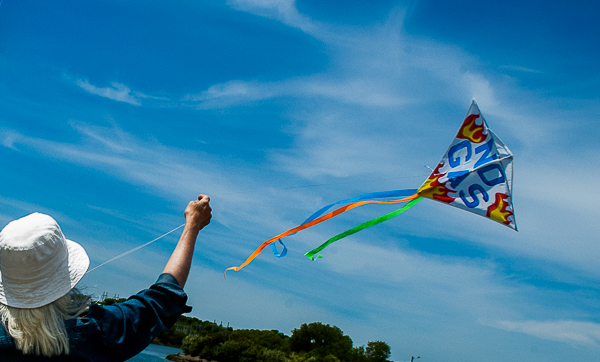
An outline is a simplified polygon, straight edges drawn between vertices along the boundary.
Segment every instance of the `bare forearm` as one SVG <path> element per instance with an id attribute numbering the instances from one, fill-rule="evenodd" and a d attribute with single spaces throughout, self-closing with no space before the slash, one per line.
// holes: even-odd
<path id="1" fill-rule="evenodd" d="M 191 266 L 197 235 L 198 237 L 199 230 L 192 230 L 185 228 L 175 249 L 172 254 L 163 271 L 163 273 L 168 273 L 174 276 L 177 280 L 180 286 L 184 287 L 188 277 Z"/>
<path id="2" fill-rule="evenodd" d="M 162 273 L 168 273 L 174 276 L 177 280 L 181 287 L 184 287 L 188 277 L 192 262 L 193 255 L 198 234 L 200 230 L 210 223 L 211 215 L 211 209 L 209 205 L 210 198 L 205 195 L 200 195 L 197 200 L 191 201 L 186 208 L 184 212 L 185 218 L 185 226 L 178 243 Z"/>

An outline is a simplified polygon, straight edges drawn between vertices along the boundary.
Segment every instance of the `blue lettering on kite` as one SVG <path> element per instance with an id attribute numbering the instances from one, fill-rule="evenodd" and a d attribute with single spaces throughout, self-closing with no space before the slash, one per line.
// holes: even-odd
<path id="1" fill-rule="evenodd" d="M 450 172 L 448 173 L 448 177 L 450 181 L 450 186 L 454 189 L 456 189 L 458 185 L 464 181 L 468 175 L 470 171 L 462 170 L 464 171 Z"/>
<path id="2" fill-rule="evenodd" d="M 468 190 L 469 194 L 474 201 L 468 201 L 465 196 L 465 193 L 462 189 L 459 193 L 460 197 L 466 206 L 470 208 L 474 208 L 479 205 L 480 201 L 475 193 L 478 190 L 486 203 L 489 199 L 489 195 L 481 185 L 477 184 L 472 184 Z"/>
<path id="3" fill-rule="evenodd" d="M 490 156 L 489 155 L 491 151 L 494 140 L 493 137 L 490 141 L 480 146 L 475 149 L 475 153 L 478 154 L 482 152 L 484 152 L 482 156 L 479 158 L 475 164 L 475 168 L 479 167 L 481 165 L 485 164 L 494 160 L 497 159 L 497 154 L 494 154 Z"/>
<path id="4" fill-rule="evenodd" d="M 467 154 L 465 158 L 465 162 L 469 161 L 472 155 L 471 144 L 469 141 L 466 140 L 462 142 L 451 147 L 448 152 L 449 165 L 453 168 L 459 165 L 460 165 L 460 157 L 455 159 L 454 157 L 454 153 L 464 148 L 466 148 L 467 152 Z"/>
<path id="5" fill-rule="evenodd" d="M 505 182 L 506 177 L 502 168 L 498 163 L 494 163 L 485 166 L 478 170 L 477 172 L 482 181 L 489 186 L 493 186 Z M 486 173 L 494 169 L 498 171 L 499 175 L 495 178 L 490 181 L 485 175 Z"/>

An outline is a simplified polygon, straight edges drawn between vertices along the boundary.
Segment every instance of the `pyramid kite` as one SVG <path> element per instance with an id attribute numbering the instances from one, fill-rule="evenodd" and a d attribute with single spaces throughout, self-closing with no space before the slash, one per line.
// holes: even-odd
<path id="1" fill-rule="evenodd" d="M 286 256 L 287 250 L 281 239 L 302 230 L 306 229 L 354 208 L 369 203 L 387 204 L 407 202 L 404 206 L 397 210 L 352 228 L 331 238 L 305 255 L 313 260 L 322 256 L 318 253 L 332 243 L 357 232 L 395 217 L 411 208 L 424 198 L 435 200 L 485 217 L 517 230 L 512 202 L 512 154 L 508 148 L 489 128 L 474 99 L 456 136 L 432 173 L 419 189 L 396 190 L 364 194 L 354 198 L 335 202 L 320 209 L 299 225 L 264 242 L 239 266 L 225 269 L 238 271 L 251 262 L 267 245 L 271 246 L 276 257 Z M 283 251 L 279 254 L 273 242 L 278 241 L 283 245 Z M 341 204 L 346 204 L 333 211 L 324 213 L 332 207 Z"/>

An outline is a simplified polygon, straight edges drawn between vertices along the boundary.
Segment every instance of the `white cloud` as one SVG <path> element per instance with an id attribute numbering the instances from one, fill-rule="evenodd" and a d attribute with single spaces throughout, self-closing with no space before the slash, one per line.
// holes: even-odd
<path id="1" fill-rule="evenodd" d="M 187 102 L 198 103 L 194 105 L 202 109 L 223 108 L 238 104 L 245 104 L 256 101 L 289 96 L 304 98 L 310 98 L 335 101 L 344 104 L 351 104 L 372 107 L 397 107 L 405 102 L 402 98 L 386 87 L 365 78 L 345 79 L 332 79 L 321 75 L 317 75 L 301 79 L 267 83 L 249 82 L 238 80 L 234 80 L 212 86 L 200 93 L 185 96 L 183 100 Z"/>
<path id="2" fill-rule="evenodd" d="M 110 87 L 100 87 L 90 84 L 88 80 L 77 79 L 76 83 L 79 87 L 92 94 L 93 94 L 116 101 L 123 102 L 136 106 L 142 106 L 141 99 L 168 100 L 166 97 L 158 97 L 147 95 L 141 92 L 133 91 L 127 86 L 121 83 L 116 82 L 112 82 Z"/>
<path id="3" fill-rule="evenodd" d="M 15 135 L 11 133 L 5 133 L 2 141 L 2 145 L 5 147 L 15 150 L 17 150 L 17 149 L 14 145 L 14 143 Z"/>
<path id="4" fill-rule="evenodd" d="M 31 137 L 17 133 L 13 133 L 13 143 L 26 145 L 29 149 L 51 158 L 73 163 L 90 166 L 118 176 L 133 183 L 141 183 L 165 190 L 188 190 L 194 186 L 186 183 L 179 175 L 186 175 L 186 179 L 192 175 L 198 180 L 204 179 L 203 172 L 199 170 L 199 162 L 196 156 L 193 165 L 186 162 L 186 156 L 178 155 L 178 151 L 167 152 L 165 147 L 157 143 L 144 143 L 116 127 L 110 128 L 91 126 L 78 122 L 72 122 L 73 127 L 88 138 L 84 144 L 66 143 Z M 174 188 L 181 181 L 180 187 Z"/>
<path id="5" fill-rule="evenodd" d="M 295 4 L 295 0 L 229 0 L 228 4 L 237 10 L 246 11 L 256 15 L 278 20 L 287 25 L 298 28 L 307 33 L 313 33 L 317 25 L 310 19 L 299 13 Z"/>
<path id="6" fill-rule="evenodd" d="M 132 94 L 131 90 L 125 85 L 120 83 L 114 82 L 111 83 L 112 87 L 105 87 L 103 88 L 97 87 L 91 84 L 86 80 L 77 80 L 76 84 L 83 89 L 90 93 L 114 100 L 131 104 L 131 105 L 140 106 L 141 103 L 136 95 Z"/>
<path id="7" fill-rule="evenodd" d="M 259 177 L 264 174 L 261 164 L 241 165 L 224 167 L 224 162 L 215 155 L 202 152 L 188 151 L 166 146 L 154 141 L 143 141 L 125 132 L 115 125 L 111 127 L 103 127 L 88 125 L 81 122 L 70 122 L 74 129 L 84 136 L 80 143 L 59 142 L 46 139 L 33 137 L 13 132 L 11 145 L 17 146 L 22 145 L 22 153 L 31 153 L 54 160 L 71 163 L 87 167 L 136 186 L 161 198 L 173 199 L 187 201 L 190 196 L 202 193 L 217 195 L 221 206 L 215 213 L 223 216 L 220 222 L 224 225 L 228 225 L 255 233 L 258 226 L 270 225 L 268 230 L 277 229 L 275 225 L 282 223 L 288 225 L 289 221 L 271 207 L 268 201 L 276 192 L 267 192 L 263 178 Z M 260 204 L 249 202 L 258 191 L 262 195 Z M 310 201 L 299 198 L 298 204 L 306 209 Z M 240 218 L 249 221 L 240 225 L 234 221 Z M 293 192 L 282 192 L 288 199 L 293 197 Z M 247 243 L 253 245 L 252 241 L 246 239 Z M 235 213 L 234 219 L 227 218 Z"/>
<path id="8" fill-rule="evenodd" d="M 128 134 L 121 129 L 113 122 L 113 127 L 109 132 L 101 127 L 87 125 L 81 122 L 71 121 L 71 126 L 84 135 L 100 143 L 112 151 L 119 153 L 124 153 L 133 151 L 128 145 L 129 143 L 134 141 Z"/>
<path id="9" fill-rule="evenodd" d="M 273 83 L 244 82 L 246 81 L 233 80 L 225 83 L 213 85 L 206 90 L 198 94 L 186 95 L 182 100 L 187 103 L 191 102 L 191 105 L 200 109 L 205 109 L 224 108 L 233 105 L 242 104 L 246 104 L 250 102 L 268 99 L 285 95 L 286 89 L 279 84 Z"/>
<path id="10" fill-rule="evenodd" d="M 527 73 L 540 74 L 544 73 L 540 71 L 535 69 L 527 68 L 522 66 L 512 65 L 505 65 L 500 67 L 503 69 L 511 70 L 513 71 Z"/>
<path id="11" fill-rule="evenodd" d="M 490 81 L 480 74 L 474 74 L 467 72 L 464 76 L 465 81 L 467 88 L 472 91 L 471 98 L 476 99 L 478 103 L 484 104 L 488 107 L 492 107 L 497 105 L 499 103 L 494 94 L 494 90 L 490 83 Z"/>
<path id="12" fill-rule="evenodd" d="M 530 321 L 498 321 L 495 327 L 510 331 L 524 333 L 539 338 L 553 341 L 598 347 L 600 346 L 600 324 L 591 322 L 584 322 L 564 320 L 556 321 Z"/>
<path id="13" fill-rule="evenodd" d="M 305 100 L 328 102 L 327 107 L 344 107 L 348 104 L 378 108 L 392 108 L 401 109 L 408 105 L 432 103 L 446 98 L 468 104 L 471 98 L 477 98 L 481 104 L 494 105 L 499 102 L 489 80 L 482 74 L 474 70 L 477 63 L 474 57 L 457 48 L 430 40 L 411 37 L 403 31 L 404 11 L 397 11 L 385 24 L 369 29 L 339 27 L 329 24 L 299 26 L 310 36 L 323 41 L 323 45 L 331 55 L 331 64 L 326 70 L 306 76 L 264 83 L 254 81 L 234 80 L 214 85 L 199 94 L 187 96 L 186 100 L 199 103 L 200 108 L 219 108 L 259 100 L 289 96 Z M 278 20 L 292 27 L 295 23 L 314 24 L 311 20 L 298 14 L 294 1 L 258 0 L 237 0 L 229 2 L 234 8 L 260 16 Z M 294 23 L 288 19 L 303 19 Z"/>
<path id="14" fill-rule="evenodd" d="M 322 79 L 326 77 L 311 78 L 301 82 L 296 88 L 300 90 L 305 96 L 314 97 L 325 97 L 343 103 L 362 105 L 370 107 L 395 107 L 403 104 L 404 100 L 385 86 L 378 82 L 364 78 L 338 80 Z"/>
<path id="15" fill-rule="evenodd" d="M 252 85 L 248 83 L 239 81 L 231 81 L 224 84 L 219 84 L 212 86 L 207 90 L 203 92 L 199 95 L 192 97 L 191 96 L 191 100 L 198 101 L 203 101 L 229 97 L 237 97 L 239 96 L 244 97 L 248 96 L 255 99 L 262 98 L 267 98 L 263 96 L 261 97 L 254 96 L 255 92 L 251 92 Z"/>

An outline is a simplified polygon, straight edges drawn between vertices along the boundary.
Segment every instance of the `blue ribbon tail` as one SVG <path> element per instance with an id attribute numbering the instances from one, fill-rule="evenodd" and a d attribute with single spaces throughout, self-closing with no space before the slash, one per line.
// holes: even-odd
<path id="1" fill-rule="evenodd" d="M 274 254 L 275 257 L 280 258 L 281 258 L 287 255 L 287 248 L 280 239 L 278 239 L 279 243 L 283 246 L 283 250 L 279 253 L 276 248 L 275 243 L 271 243 L 270 245 Z"/>

